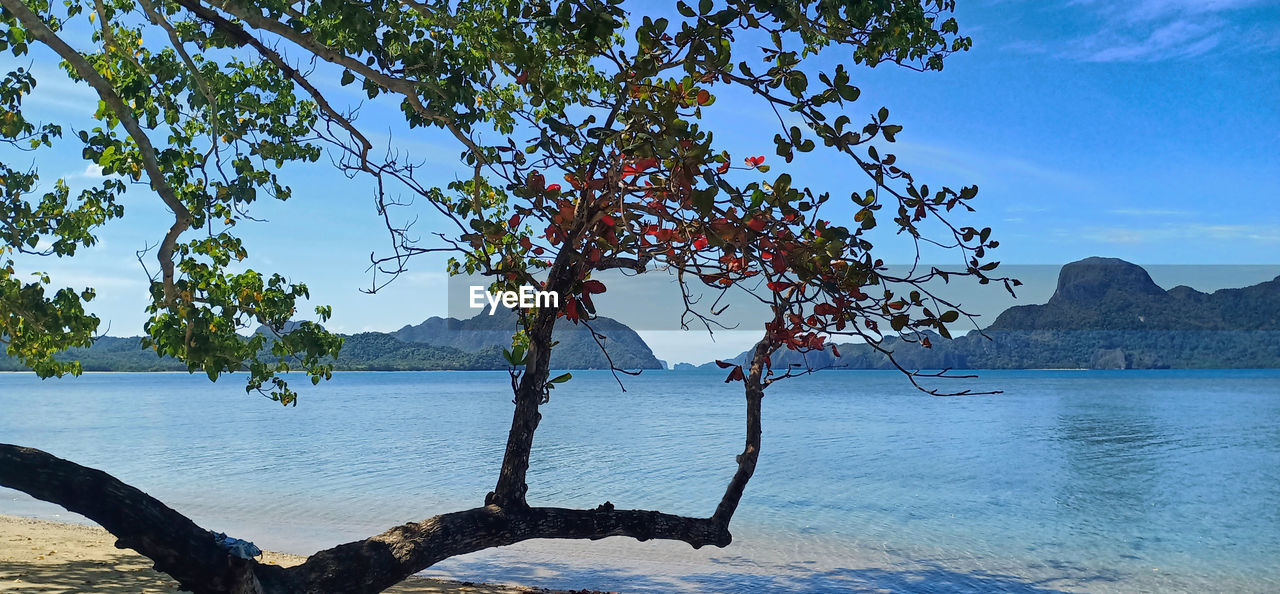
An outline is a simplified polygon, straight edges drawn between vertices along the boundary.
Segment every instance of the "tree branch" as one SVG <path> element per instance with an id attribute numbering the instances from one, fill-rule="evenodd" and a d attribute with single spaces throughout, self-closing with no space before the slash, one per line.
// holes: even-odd
<path id="1" fill-rule="evenodd" d="M 154 147 L 134 116 L 133 110 L 126 106 L 115 92 L 111 84 L 78 52 L 57 36 L 41 18 L 30 10 L 23 0 L 0 0 L 0 5 L 13 14 L 30 33 L 32 37 L 48 46 L 73 67 L 77 74 L 96 90 L 102 100 L 119 120 L 137 146 L 151 185 L 174 214 L 175 220 L 160 245 L 157 255 L 161 268 L 166 303 L 170 304 L 176 297 L 173 256 L 178 237 L 189 227 L 192 219 L 191 214 L 167 181 L 157 159 Z"/>

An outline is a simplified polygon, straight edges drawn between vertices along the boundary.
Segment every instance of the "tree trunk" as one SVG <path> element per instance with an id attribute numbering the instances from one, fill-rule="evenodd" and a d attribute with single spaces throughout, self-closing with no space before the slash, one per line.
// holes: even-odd
<path id="1" fill-rule="evenodd" d="M 498 480 L 494 490 L 486 496 L 485 504 L 514 509 L 527 508 L 526 494 L 528 489 L 526 479 L 535 431 L 541 419 L 539 409 L 549 377 L 553 333 L 558 313 L 554 308 L 544 308 L 537 311 L 533 323 L 526 328 L 529 346 L 524 372 L 514 394 L 515 408 Z M 550 271 L 543 289 L 554 293 L 564 299 L 577 274 L 577 255 L 567 248 L 561 251 Z"/>
<path id="2" fill-rule="evenodd" d="M 52 502 L 95 521 L 117 537 L 116 547 L 133 549 L 154 561 L 156 569 L 173 577 L 184 588 L 195 592 L 258 593 L 278 582 L 280 576 L 270 569 L 257 576 L 254 562 L 233 557 L 215 542 L 213 534 L 156 499 L 102 471 L 82 466 L 39 450 L 0 443 L 0 485 L 23 491 L 39 499 Z"/>

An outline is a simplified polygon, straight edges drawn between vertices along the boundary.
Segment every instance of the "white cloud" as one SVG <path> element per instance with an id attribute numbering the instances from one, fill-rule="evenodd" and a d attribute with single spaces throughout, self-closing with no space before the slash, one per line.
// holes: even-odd
<path id="1" fill-rule="evenodd" d="M 1070 0 L 1062 7 L 1098 24 L 1094 30 L 1063 41 L 1059 57 L 1088 62 L 1148 62 L 1189 59 L 1229 49 L 1239 53 L 1272 51 L 1280 47 L 1280 23 L 1256 19 L 1241 13 L 1269 4 L 1269 0 L 1140 0 L 1136 2 L 1114 2 L 1107 0 Z M 1045 44 L 1023 42 L 1010 43 L 1009 49 L 1044 53 Z"/>
<path id="2" fill-rule="evenodd" d="M 102 168 L 98 165 L 94 163 L 88 163 L 82 171 L 70 173 L 63 176 L 66 180 L 84 180 L 95 181 L 105 179 L 109 176 L 104 175 Z"/>
<path id="3" fill-rule="evenodd" d="M 1280 229 L 1272 225 L 1191 224 L 1180 224 L 1146 228 L 1120 227 L 1093 227 L 1080 230 L 1058 230 L 1057 235 L 1065 237 L 1081 237 L 1102 243 L 1139 244 L 1173 240 L 1187 240 L 1192 239 L 1240 242 L 1244 241 L 1269 244 L 1280 243 Z"/>
<path id="4" fill-rule="evenodd" d="M 1209 23 L 1178 20 L 1164 24 L 1153 30 L 1144 37 L 1134 38 L 1129 34 L 1111 30 L 1104 31 L 1078 42 L 1073 50 L 1083 61 L 1098 62 L 1123 62 L 1146 61 L 1196 57 L 1212 51 L 1222 42 L 1222 21 L 1216 19 Z"/>

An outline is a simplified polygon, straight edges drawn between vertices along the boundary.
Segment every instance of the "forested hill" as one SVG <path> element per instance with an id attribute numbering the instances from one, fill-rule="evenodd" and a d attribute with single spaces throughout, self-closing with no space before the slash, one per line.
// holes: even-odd
<path id="1" fill-rule="evenodd" d="M 602 343 L 616 366 L 631 369 L 649 369 L 665 367 L 639 335 L 629 327 L 611 318 L 600 317 L 591 322 L 591 330 L 581 324 L 572 324 L 562 319 L 558 320 L 554 337 L 559 343 L 552 352 L 551 365 L 558 369 L 608 369 L 609 362 L 601 348 Z M 485 313 L 466 319 L 432 317 L 415 326 L 405 326 L 390 335 L 405 343 L 422 344 L 468 352 L 496 352 L 501 361 L 501 349 L 510 347 L 511 337 L 517 326 L 516 312 L 501 308 L 492 315 Z M 599 343 L 592 337 L 592 328 L 599 337 Z"/>
<path id="2" fill-rule="evenodd" d="M 1032 330 L 1135 331 L 1280 331 L 1280 278 L 1244 288 L 1225 289 L 1209 294 L 1182 285 L 1166 291 L 1154 283 L 1144 268 L 1119 259 L 1094 257 L 1068 264 L 1061 270 L 1055 292 L 1046 304 L 1011 307 L 1002 313 L 987 330 L 994 331 Z"/>
<path id="3" fill-rule="evenodd" d="M 1252 286 L 1204 293 L 1182 285 L 1166 291 L 1154 283 L 1144 268 L 1118 259 L 1094 257 L 1068 264 L 1061 269 L 1055 293 L 1045 304 L 1010 307 L 984 330 L 987 338 L 975 331 L 950 341 L 931 334 L 932 349 L 890 338 L 885 344 L 907 369 L 1180 368 L 1280 368 L 1280 277 Z M 860 369 L 892 369 L 888 357 L 862 344 L 839 344 L 840 358 L 829 350 L 801 355 L 790 351 L 773 356 L 774 366 L 836 367 Z M 746 361 L 746 352 L 732 359 L 737 362 Z"/>
<path id="4" fill-rule="evenodd" d="M 344 336 L 345 343 L 334 367 L 339 370 L 482 370 L 506 369 L 508 365 L 501 351 L 510 345 L 516 322 L 514 313 L 506 311 L 491 316 L 483 314 L 468 320 L 431 318 L 416 326 L 407 326 L 394 333 L 369 332 Z M 158 357 L 154 351 L 141 348 L 141 338 L 101 337 L 91 347 L 70 349 L 61 356 L 69 360 L 79 360 L 86 371 L 169 371 L 186 370 L 185 364 L 168 357 Z M 665 366 L 637 334 L 624 324 L 608 318 L 600 318 L 592 323 L 616 366 L 628 369 L 659 369 Z M 560 341 L 552 355 L 552 366 L 558 369 L 596 369 L 609 367 L 608 360 L 585 327 L 561 322 L 557 328 L 556 339 Z M 0 371 L 25 370 L 18 361 L 0 354 Z"/>

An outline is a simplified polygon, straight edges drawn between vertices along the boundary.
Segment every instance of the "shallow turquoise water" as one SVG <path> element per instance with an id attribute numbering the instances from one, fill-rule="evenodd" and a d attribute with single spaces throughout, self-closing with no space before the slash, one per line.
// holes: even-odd
<path id="1" fill-rule="evenodd" d="M 634 591 L 720 591 L 885 589 L 899 591 L 1280 591 L 1280 371 L 1001 371 L 943 385 L 1003 389 L 1000 395 L 939 398 L 918 394 L 894 372 L 836 371 L 782 381 L 765 398 L 762 461 L 734 522 L 735 543 L 726 549 L 693 551 L 683 544 L 608 540 L 598 543 L 537 541 L 449 560 L 427 573 L 470 579 Z M 505 372 L 347 373 L 304 393 L 300 406 L 288 409 L 243 391 L 231 377 L 217 384 L 183 374 L 91 374 L 71 380 L 42 381 L 25 374 L 0 374 L 0 441 L 33 446 L 108 472 L 147 491 L 206 526 L 278 550 L 305 553 L 375 533 L 395 524 L 480 503 L 495 480 L 512 407 Z M 742 447 L 741 385 L 725 385 L 719 372 L 653 372 L 627 379 L 624 393 L 606 372 L 579 372 L 545 405 L 529 482 L 533 504 L 635 507 L 706 516 L 713 509 Z M 0 488 L 0 513 L 68 517 L 57 508 Z"/>

